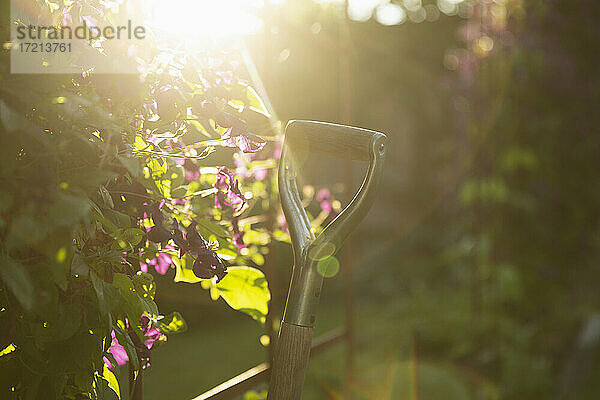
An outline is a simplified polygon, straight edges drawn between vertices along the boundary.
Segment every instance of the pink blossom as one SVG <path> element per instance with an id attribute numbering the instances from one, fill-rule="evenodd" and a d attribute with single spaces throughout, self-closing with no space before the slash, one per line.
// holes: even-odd
<path id="1" fill-rule="evenodd" d="M 107 351 L 112 355 L 119 366 L 124 365 L 129 359 L 126 351 L 123 346 L 119 343 L 114 330 L 111 330 L 111 336 L 112 338 L 111 345 Z M 107 357 L 103 357 L 103 360 L 109 369 L 113 371 L 114 367 L 110 361 Z"/>

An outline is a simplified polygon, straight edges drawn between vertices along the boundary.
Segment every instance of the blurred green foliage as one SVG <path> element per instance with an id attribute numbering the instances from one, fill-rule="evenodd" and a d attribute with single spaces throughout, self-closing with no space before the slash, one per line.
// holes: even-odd
<path id="1" fill-rule="evenodd" d="M 600 193 L 596 184 L 600 146 L 597 108 L 600 80 L 597 67 L 598 41 L 593 21 L 599 17 L 600 8 L 592 1 L 506 1 L 512 45 L 473 59 L 475 64 L 459 66 L 441 91 L 439 101 L 420 103 L 421 113 L 404 122 L 390 117 L 383 122 L 394 135 L 394 122 L 399 129 L 412 122 L 419 137 L 408 143 L 410 151 L 425 157 L 409 160 L 408 167 L 393 159 L 382 204 L 401 204 L 396 215 L 409 219 L 417 213 L 415 222 L 400 234 L 401 218 L 396 227 L 379 220 L 388 237 L 377 236 L 375 227 L 363 233 L 370 243 L 377 237 L 389 242 L 378 255 L 363 245 L 360 249 L 374 257 L 362 264 L 388 266 L 374 275 L 364 272 L 363 276 L 390 324 L 386 335 L 394 339 L 406 330 L 415 338 L 421 357 L 451 364 L 481 376 L 494 387 L 499 399 L 544 398 L 596 399 L 598 395 L 600 335 L 592 325 L 600 303 L 598 288 L 599 227 Z M 500 44 L 499 32 L 485 26 L 485 19 L 476 14 L 457 27 L 457 33 L 476 23 L 478 35 L 486 34 Z M 431 108 L 445 107 L 449 103 L 451 111 L 426 122 Z M 393 173 L 408 174 L 408 183 L 397 180 Z M 472 42 L 465 40 L 464 51 L 473 51 Z M 479 398 L 474 384 L 469 398 Z"/>
<path id="2" fill-rule="evenodd" d="M 347 24 L 348 34 L 331 6 L 297 12 L 295 23 L 275 23 L 274 55 L 286 48 L 287 60 L 273 60 L 265 84 L 282 117 L 343 121 L 345 107 L 351 108 L 350 123 L 390 134 L 385 180 L 375 207 L 354 237 L 352 253 L 356 263 L 356 302 L 366 309 L 355 332 L 360 361 L 356 365 L 358 387 L 387 386 L 378 379 L 387 371 L 382 365 L 404 364 L 410 357 L 413 337 L 424 375 L 432 362 L 468 388 L 468 398 L 555 398 L 598 399 L 600 337 L 596 324 L 599 301 L 598 234 L 599 191 L 596 183 L 600 146 L 598 113 L 600 77 L 597 66 L 598 45 L 596 23 L 600 10 L 594 1 L 506 1 L 465 1 L 464 19 L 441 16 L 437 22 L 405 23 L 391 28 L 372 22 Z M 343 179 L 345 172 L 331 165 L 326 176 L 322 166 L 304 172 L 324 180 Z M 308 380 L 308 385 L 335 386 L 326 375 L 333 356 Z M 327 281 L 324 292 L 333 303 L 344 294 L 339 284 Z M 344 79 L 343 57 L 349 54 L 352 72 Z M 378 392 L 365 398 L 399 398 Z M 290 96 L 290 92 L 310 93 L 309 99 Z M 342 97 L 348 85 L 352 99 Z M 434 385 L 436 381 L 422 376 L 423 382 Z M 302 2 L 290 1 L 299 10 Z M 332 380 L 343 387 L 341 377 Z"/>

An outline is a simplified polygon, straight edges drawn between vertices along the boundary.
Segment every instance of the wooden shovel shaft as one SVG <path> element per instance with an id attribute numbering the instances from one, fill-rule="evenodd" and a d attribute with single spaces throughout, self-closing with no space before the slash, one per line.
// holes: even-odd
<path id="1" fill-rule="evenodd" d="M 310 350 L 313 333 L 313 328 L 296 325 L 282 322 L 274 356 L 267 399 L 270 400 L 300 400 L 307 366 L 310 354 Z"/>

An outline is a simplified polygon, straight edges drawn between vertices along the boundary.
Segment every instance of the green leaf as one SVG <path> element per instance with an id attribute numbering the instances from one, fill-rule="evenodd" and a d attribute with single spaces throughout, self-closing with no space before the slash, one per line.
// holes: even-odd
<path id="1" fill-rule="evenodd" d="M 104 216 L 104 214 L 100 208 L 94 203 L 90 200 L 91 211 L 90 213 L 93 221 L 96 221 L 100 223 L 104 229 L 104 231 L 108 233 L 112 233 L 116 231 L 118 227 L 114 223 Z M 111 210 L 105 210 L 108 211 L 113 211 Z"/>
<path id="2" fill-rule="evenodd" d="M 107 315 L 111 311 L 117 306 L 120 300 L 121 296 L 120 290 L 115 286 L 102 280 L 93 272 L 91 272 L 91 280 L 98 299 L 99 309 L 102 315 Z"/>
<path id="3" fill-rule="evenodd" d="M 165 334 L 179 333 L 183 332 L 187 330 L 187 324 L 179 312 L 174 312 L 159 321 L 158 326 L 159 331 Z"/>
<path id="4" fill-rule="evenodd" d="M 97 276 L 94 272 L 90 272 L 90 276 L 92 284 L 97 296 L 99 308 L 101 314 L 106 315 L 109 311 L 107 304 L 106 298 L 104 294 L 104 290 L 103 283 Z"/>
<path id="5" fill-rule="evenodd" d="M 154 301 L 152 299 L 148 298 L 139 298 L 143 312 L 153 317 L 155 317 L 159 315 L 158 307 Z"/>
<path id="6" fill-rule="evenodd" d="M 0 357 L 7 355 L 16 350 L 16 347 L 13 342 L 6 347 L 0 351 Z"/>
<path id="7" fill-rule="evenodd" d="M 120 228 L 131 227 L 131 218 L 129 215 L 113 210 L 105 210 L 104 215 L 115 225 Z"/>
<path id="8" fill-rule="evenodd" d="M 93 387 L 93 376 L 86 370 L 78 370 L 73 376 L 74 385 L 83 390 L 87 390 L 91 391 Z"/>
<path id="9" fill-rule="evenodd" d="M 0 100 L 0 120 L 3 127 L 10 133 L 21 131 L 33 137 L 40 142 L 47 145 L 48 143 L 47 135 L 44 137 L 44 131 L 27 119 L 20 113 L 7 106 L 4 100 Z"/>
<path id="10" fill-rule="evenodd" d="M 26 207 L 13 219 L 6 242 L 6 249 L 11 250 L 17 248 L 30 246 L 39 242 L 48 234 L 49 227 L 45 224 L 41 224 L 36 219 L 32 218 L 34 211 Z"/>
<path id="11" fill-rule="evenodd" d="M 179 258 L 174 256 L 171 256 L 176 268 L 176 273 L 174 279 L 175 283 L 176 282 L 196 283 L 202 281 L 194 273 L 192 268 L 194 261 L 193 257 L 187 253 L 183 257 Z"/>
<path id="12" fill-rule="evenodd" d="M 73 304 L 59 304 L 59 311 L 57 320 L 48 321 L 42 324 L 38 323 L 32 324 L 31 329 L 38 343 L 63 341 L 73 336 L 78 330 L 82 322 L 82 312 L 80 308 Z"/>
<path id="13" fill-rule="evenodd" d="M 175 166 L 170 168 L 171 171 L 170 178 L 172 182 L 171 185 L 172 188 L 177 188 L 180 186 L 185 184 L 185 170 L 183 167 L 179 166 Z"/>
<path id="14" fill-rule="evenodd" d="M 227 230 L 222 226 L 218 224 L 206 219 L 201 219 L 203 220 L 197 221 L 197 227 L 200 232 L 204 237 L 208 238 L 212 234 L 221 237 L 229 237 Z"/>
<path id="15" fill-rule="evenodd" d="M 150 172 L 150 177 L 155 180 L 163 177 L 167 172 L 168 164 L 163 160 L 160 161 L 154 158 L 152 158 L 148 161 L 147 166 Z"/>
<path id="16" fill-rule="evenodd" d="M 34 301 L 34 289 L 30 279 L 27 273 L 21 265 L 7 256 L 2 255 L 0 258 L 0 276 L 6 285 L 12 292 L 21 305 L 28 311 L 32 308 Z"/>
<path id="17" fill-rule="evenodd" d="M 133 276 L 133 281 L 136 292 L 144 298 L 154 299 L 156 290 L 156 284 L 152 275 L 138 270 L 137 275 Z"/>
<path id="18" fill-rule="evenodd" d="M 119 161 L 127 170 L 133 177 L 138 177 L 141 173 L 141 169 L 139 164 L 137 160 L 135 159 L 123 156 L 116 156 Z"/>
<path id="19" fill-rule="evenodd" d="M 73 275 L 82 276 L 84 277 L 89 275 L 89 271 L 90 271 L 89 267 L 85 262 L 79 253 L 75 253 L 72 260 L 71 265 L 71 274 Z"/>
<path id="20" fill-rule="evenodd" d="M 183 187 L 179 187 L 171 191 L 171 197 L 179 199 L 185 197 L 187 193 L 187 189 Z"/>
<path id="21" fill-rule="evenodd" d="M 259 112 L 263 114 L 268 117 L 270 115 L 268 111 L 266 106 L 258 94 L 251 86 L 247 86 L 247 90 L 246 95 L 248 102 L 248 106 L 255 111 Z"/>
<path id="22" fill-rule="evenodd" d="M 216 250 L 216 252 L 220 258 L 226 261 L 231 261 L 238 257 L 238 253 L 228 248 L 220 248 Z"/>
<path id="23" fill-rule="evenodd" d="M 134 283 L 127 275 L 119 273 L 115 273 L 113 277 L 113 284 L 121 290 L 122 308 L 131 321 L 137 321 L 144 312 L 152 316 L 158 315 L 158 308 L 152 299 L 143 297 L 143 294 L 136 291 Z"/>
<path id="24" fill-rule="evenodd" d="M 103 373 L 102 378 L 108 383 L 108 387 L 112 389 L 120 400 L 121 397 L 120 394 L 120 389 L 118 381 L 115 376 L 113 372 L 109 370 L 105 363 L 103 369 Z"/>
<path id="25" fill-rule="evenodd" d="M 53 229 L 65 226 L 70 226 L 78 222 L 85 216 L 89 215 L 90 208 L 90 204 L 88 199 L 82 196 L 75 196 L 62 193 L 57 194 L 57 195 L 53 205 L 48 211 L 45 223 L 52 229 Z"/>
<path id="26" fill-rule="evenodd" d="M 140 243 L 144 235 L 143 231 L 137 228 L 129 228 L 125 229 L 122 229 L 114 233 L 115 239 L 124 241 L 134 246 Z"/>
<path id="27" fill-rule="evenodd" d="M 106 208 L 111 208 L 111 210 L 114 206 L 114 203 L 110 194 L 107 189 L 103 186 L 100 186 L 99 191 L 99 193 L 103 203 Z"/>
<path id="28" fill-rule="evenodd" d="M 198 132 L 208 138 L 213 138 L 213 137 L 205 127 L 199 121 L 193 120 L 191 120 L 186 122 L 190 123 L 188 124 L 191 126 Z"/>
<path id="29" fill-rule="evenodd" d="M 257 320 L 264 323 L 268 309 L 268 303 L 270 299 L 270 292 L 264 274 L 259 270 L 251 267 L 243 266 L 238 267 L 230 267 L 226 276 L 218 283 L 213 286 L 215 292 L 221 297 L 234 309 L 245 313 Z"/>
<path id="30" fill-rule="evenodd" d="M 268 232 L 253 230 L 247 230 L 244 235 L 244 241 L 249 244 L 255 244 L 261 246 L 267 246 L 270 242 L 271 238 Z"/>
<path id="31" fill-rule="evenodd" d="M 121 307 L 129 319 L 136 322 L 137 320 L 143 312 L 139 299 L 135 291 L 133 283 L 127 275 L 119 273 L 115 273 L 113 277 L 113 285 L 120 289 L 121 293 Z"/>

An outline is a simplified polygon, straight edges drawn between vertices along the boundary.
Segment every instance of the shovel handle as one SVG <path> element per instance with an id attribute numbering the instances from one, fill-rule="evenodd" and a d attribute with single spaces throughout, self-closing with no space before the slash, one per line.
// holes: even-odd
<path id="1" fill-rule="evenodd" d="M 292 149 L 302 150 L 312 153 L 318 153 L 353 160 L 366 161 L 370 161 L 372 157 L 371 147 L 371 143 L 374 137 L 383 135 L 378 132 L 366 129 L 324 122 L 300 120 L 292 120 L 287 124 L 285 132 L 286 142 Z"/>
<path id="2" fill-rule="evenodd" d="M 286 128 L 278 175 L 278 184 L 281 203 L 289 229 L 294 256 L 294 264 L 291 281 L 272 366 L 268 400 L 299 400 L 309 358 L 316 307 L 318 303 L 324 276 L 319 273 L 317 266 L 320 261 L 335 254 L 347 236 L 365 216 L 375 199 L 375 191 L 383 171 L 386 136 L 382 133 L 359 128 L 322 122 L 297 120 L 289 122 Z M 336 218 L 325 227 L 316 238 L 303 206 L 296 180 L 298 152 L 317 153 L 349 159 L 369 161 L 368 169 L 362 184 L 352 200 Z"/>

